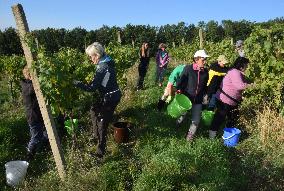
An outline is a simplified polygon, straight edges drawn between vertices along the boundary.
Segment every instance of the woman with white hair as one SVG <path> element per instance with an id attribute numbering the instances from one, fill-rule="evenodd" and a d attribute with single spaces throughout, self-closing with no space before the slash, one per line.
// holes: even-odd
<path id="1" fill-rule="evenodd" d="M 106 151 L 106 145 L 107 129 L 109 124 L 112 119 L 114 111 L 116 107 L 120 101 L 121 96 L 121 92 L 118 85 L 116 77 L 115 62 L 106 54 L 103 46 L 99 42 L 95 42 L 86 48 L 86 53 L 90 58 L 93 64 L 97 64 L 96 72 L 94 78 L 90 84 L 84 84 L 81 82 L 76 81 L 75 85 L 83 90 L 92 92 L 98 90 L 100 96 L 91 108 L 90 112 L 93 125 L 94 134 L 94 138 L 98 138 L 98 142 L 97 149 L 95 155 L 97 157 L 102 158 Z"/>

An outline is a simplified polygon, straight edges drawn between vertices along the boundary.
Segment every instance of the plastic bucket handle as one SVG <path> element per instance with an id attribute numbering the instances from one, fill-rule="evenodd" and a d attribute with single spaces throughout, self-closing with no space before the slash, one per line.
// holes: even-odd
<path id="1" fill-rule="evenodd" d="M 226 137 L 222 136 L 223 140 L 225 140 L 230 139 L 236 135 L 237 135 L 239 134 L 234 134 L 228 137 Z"/>

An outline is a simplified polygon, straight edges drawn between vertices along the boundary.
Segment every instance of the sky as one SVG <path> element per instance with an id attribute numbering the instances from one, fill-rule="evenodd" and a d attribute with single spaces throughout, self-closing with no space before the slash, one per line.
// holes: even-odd
<path id="1" fill-rule="evenodd" d="M 211 20 L 218 21 L 220 25 L 222 20 L 228 20 L 239 21 L 244 19 L 253 22 L 261 22 L 284 16 L 284 0 L 193 0 L 118 0 L 56 0 L 0 0 L 0 30 L 4 30 L 9 27 L 16 28 L 11 6 L 19 3 L 23 6 L 30 30 L 40 29 L 44 29 L 48 27 L 55 28 L 59 28 L 72 29 L 76 27 L 80 27 L 89 30 L 97 29 L 105 25 L 123 27 L 128 24 L 139 25 L 161 26 L 167 24 L 176 24 L 183 21 L 187 24 L 196 24 L 200 21 L 207 22 Z"/>

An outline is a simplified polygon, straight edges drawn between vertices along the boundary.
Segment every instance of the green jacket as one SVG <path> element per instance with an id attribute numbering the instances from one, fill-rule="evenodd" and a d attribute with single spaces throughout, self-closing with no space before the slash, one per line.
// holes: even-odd
<path id="1" fill-rule="evenodd" d="M 168 83 L 169 82 L 171 82 L 172 83 L 174 87 L 176 87 L 176 83 L 180 77 L 180 73 L 181 74 L 183 70 L 186 65 L 184 64 L 180 65 L 178 65 L 172 72 L 169 77 Z"/>

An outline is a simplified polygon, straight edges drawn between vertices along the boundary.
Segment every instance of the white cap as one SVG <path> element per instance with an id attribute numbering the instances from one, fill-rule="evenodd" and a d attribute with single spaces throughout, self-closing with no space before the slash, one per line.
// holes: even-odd
<path id="1" fill-rule="evenodd" d="M 202 57 L 205 58 L 210 57 L 206 54 L 205 50 L 199 50 L 195 52 L 194 57 L 194 58 L 198 57 Z"/>

